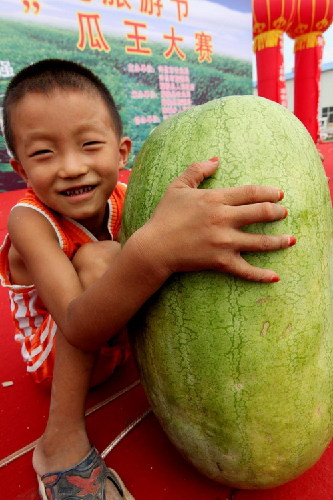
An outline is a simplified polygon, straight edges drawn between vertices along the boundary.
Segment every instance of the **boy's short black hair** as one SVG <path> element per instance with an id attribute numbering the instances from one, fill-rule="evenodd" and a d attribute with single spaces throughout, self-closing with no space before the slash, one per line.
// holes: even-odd
<path id="1" fill-rule="evenodd" d="M 66 89 L 75 89 L 85 91 L 95 91 L 103 99 L 109 110 L 116 134 L 121 137 L 123 132 L 121 119 L 113 98 L 111 94 L 103 82 L 91 71 L 82 65 L 72 61 L 57 59 L 45 59 L 28 66 L 24 68 L 13 77 L 8 86 L 4 97 L 3 106 L 3 122 L 4 134 L 7 146 L 14 157 L 16 157 L 14 138 L 14 134 L 11 125 L 11 107 L 21 100 L 28 93 L 33 92 L 46 94 L 57 88 Z"/>

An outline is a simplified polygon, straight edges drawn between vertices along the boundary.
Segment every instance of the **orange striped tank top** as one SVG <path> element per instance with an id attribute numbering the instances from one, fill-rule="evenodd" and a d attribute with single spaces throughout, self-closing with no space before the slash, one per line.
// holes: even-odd
<path id="1" fill-rule="evenodd" d="M 21 346 L 21 354 L 27 366 L 27 371 L 32 374 L 35 381 L 40 382 L 52 378 L 54 359 L 54 337 L 57 326 L 38 295 L 34 285 L 25 286 L 12 284 L 10 278 L 8 254 L 11 243 L 8 234 L 0 248 L 0 284 L 8 289 L 11 309 L 15 331 L 15 339 Z M 36 196 L 32 190 L 28 189 L 25 195 L 15 206 L 25 206 L 37 211 L 43 215 L 50 223 L 56 232 L 60 246 L 69 259 L 72 259 L 77 250 L 84 244 L 96 240 L 95 236 L 79 223 L 74 220 L 54 212 L 44 205 Z M 120 228 L 122 210 L 126 189 L 124 184 L 118 183 L 108 201 L 109 211 L 108 230 L 112 239 L 116 238 Z"/>

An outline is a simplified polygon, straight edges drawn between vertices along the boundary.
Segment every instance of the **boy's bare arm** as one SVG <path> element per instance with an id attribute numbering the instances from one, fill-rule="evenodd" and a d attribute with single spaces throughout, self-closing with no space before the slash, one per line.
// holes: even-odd
<path id="1" fill-rule="evenodd" d="M 215 171 L 217 164 L 208 161 L 193 166 L 171 184 L 151 219 L 130 238 L 103 276 L 83 292 L 79 279 L 71 263 L 59 247 L 55 233 L 49 224 L 41 215 L 23 207 L 16 207 L 11 217 L 9 227 L 10 235 L 15 247 L 22 257 L 44 303 L 69 342 L 84 350 L 94 350 L 123 327 L 142 305 L 164 282 L 173 272 L 206 269 L 214 269 L 230 272 L 246 279 L 270 282 L 276 276 L 273 271 L 252 267 L 241 258 L 240 251 L 249 250 L 270 250 L 289 247 L 290 235 L 269 236 L 244 233 L 240 227 L 254 222 L 279 220 L 286 216 L 285 208 L 275 203 L 282 198 L 278 189 L 256 186 L 215 190 L 195 190 L 203 179 Z"/>
<path id="2" fill-rule="evenodd" d="M 286 216 L 285 208 L 275 203 L 281 199 L 281 192 L 276 188 L 256 186 L 216 190 L 199 190 L 195 189 L 204 178 L 212 174 L 218 166 L 209 162 L 204 162 L 193 166 L 171 184 L 167 192 L 150 220 L 130 238 L 104 275 L 70 304 L 67 323 L 68 340 L 78 347 L 89 350 L 107 339 L 125 325 L 141 306 L 165 281 L 173 272 L 206 269 L 214 269 L 229 272 L 249 280 L 272 282 L 277 277 L 274 271 L 252 267 L 241 256 L 239 251 L 250 250 L 273 250 L 287 248 L 291 242 L 291 235 L 270 236 L 246 233 L 241 230 L 241 226 L 256 222 L 279 220 Z M 84 315 L 79 314 L 84 309 Z"/>
<path id="3" fill-rule="evenodd" d="M 24 264 L 25 270 L 24 275 L 14 261 L 10 262 L 11 279 L 14 283 L 22 284 L 22 273 L 24 277 L 24 285 L 35 285 L 44 304 L 59 326 L 61 325 L 61 320 L 67 313 L 69 303 L 77 296 L 81 294 L 83 289 L 73 265 L 61 248 L 54 229 L 44 216 L 30 208 L 18 206 L 14 208 L 10 215 L 8 223 L 8 230 L 11 241 L 16 253 Z"/>

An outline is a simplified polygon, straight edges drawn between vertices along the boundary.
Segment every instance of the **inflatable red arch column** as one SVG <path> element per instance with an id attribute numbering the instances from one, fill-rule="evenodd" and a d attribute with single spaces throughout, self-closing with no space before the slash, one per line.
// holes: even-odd
<path id="1" fill-rule="evenodd" d="M 288 28 L 287 33 L 295 42 L 294 48 L 295 56 L 294 79 L 294 113 L 302 122 L 308 130 L 315 142 L 319 141 L 319 128 L 318 113 L 320 84 L 321 66 L 324 42 L 322 34 L 331 24 L 333 20 L 333 0 L 296 0 L 296 12 L 292 23 Z"/>
<path id="2" fill-rule="evenodd" d="M 253 47 L 256 57 L 258 95 L 287 106 L 286 91 L 286 87 L 284 75 L 283 34 L 289 27 L 292 21 L 295 12 L 296 0 L 252 0 L 253 28 Z"/>

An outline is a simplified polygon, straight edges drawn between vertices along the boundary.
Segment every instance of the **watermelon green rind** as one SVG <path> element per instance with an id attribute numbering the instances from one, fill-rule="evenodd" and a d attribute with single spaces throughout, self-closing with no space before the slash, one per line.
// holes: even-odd
<path id="1" fill-rule="evenodd" d="M 131 326 L 134 345 L 143 383 L 153 409 L 170 438 L 186 458 L 208 477 L 238 488 L 270 488 L 290 480 L 302 473 L 318 460 L 332 437 L 332 348 L 332 210 L 326 177 L 316 148 L 303 126 L 288 110 L 270 101 L 255 96 L 239 96 L 220 99 L 191 109 L 168 120 L 154 130 L 139 154 L 130 178 L 122 226 L 124 241 L 149 218 L 169 183 L 192 162 L 220 156 L 220 166 L 216 173 L 202 184 L 203 188 L 257 184 L 277 186 L 285 192 L 283 203 L 289 210 L 289 218 L 278 222 L 249 226 L 247 230 L 270 234 L 287 233 L 297 236 L 297 245 L 284 251 L 246 254 L 246 259 L 255 265 L 275 269 L 282 281 L 271 285 L 247 282 L 226 274 L 209 271 L 173 275 L 134 319 Z"/>

